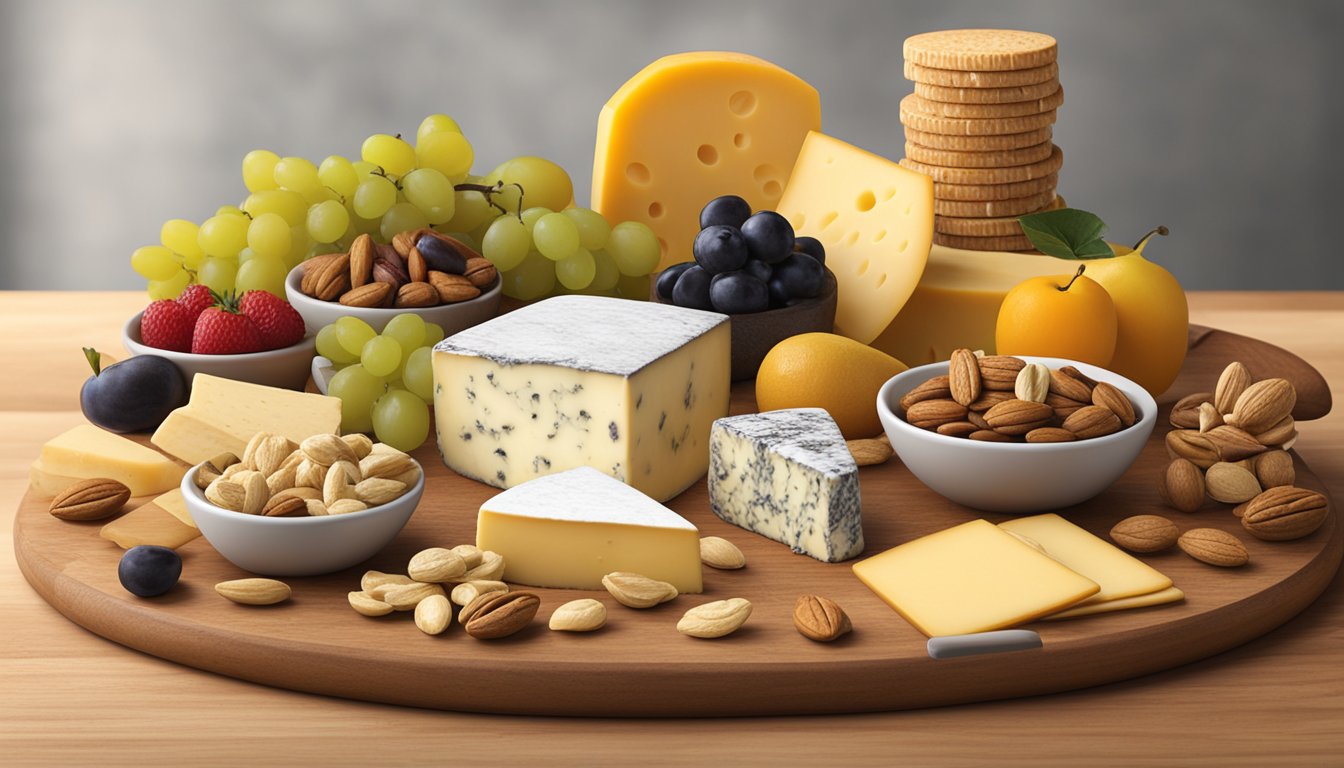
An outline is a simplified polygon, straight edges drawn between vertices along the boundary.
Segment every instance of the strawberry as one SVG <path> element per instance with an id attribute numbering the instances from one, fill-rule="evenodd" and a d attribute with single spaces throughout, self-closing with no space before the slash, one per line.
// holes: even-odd
<path id="1" fill-rule="evenodd" d="M 187 308 L 190 313 L 193 324 L 204 309 L 216 304 L 215 297 L 207 286 L 199 284 L 189 284 L 175 300 L 180 304 Z"/>
<path id="2" fill-rule="evenodd" d="M 239 354 L 263 351 L 265 347 L 261 331 L 251 319 L 240 312 L 238 298 L 234 293 L 215 295 L 217 305 L 203 310 L 196 322 L 190 351 L 199 354 Z"/>
<path id="3" fill-rule="evenodd" d="M 266 291 L 252 290 L 243 295 L 240 302 L 241 312 L 252 320 L 260 329 L 266 349 L 276 349 L 296 344 L 304 338 L 306 330 L 303 318 L 288 302 Z"/>
<path id="4" fill-rule="evenodd" d="M 191 352 L 193 344 L 193 331 L 195 320 L 189 309 L 170 299 L 153 301 L 146 308 L 141 317 L 141 340 L 145 345 L 159 349 L 180 352 Z"/>

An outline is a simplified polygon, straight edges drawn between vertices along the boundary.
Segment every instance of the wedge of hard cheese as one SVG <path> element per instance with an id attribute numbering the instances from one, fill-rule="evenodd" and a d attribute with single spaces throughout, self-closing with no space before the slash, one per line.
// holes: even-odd
<path id="1" fill-rule="evenodd" d="M 108 478 L 125 484 L 134 496 L 162 493 L 176 487 L 185 473 L 185 469 L 161 454 L 126 438 L 87 424 L 80 424 L 45 443 L 30 473 L 32 489 L 45 496 L 54 496 L 76 481 L 93 478 Z"/>

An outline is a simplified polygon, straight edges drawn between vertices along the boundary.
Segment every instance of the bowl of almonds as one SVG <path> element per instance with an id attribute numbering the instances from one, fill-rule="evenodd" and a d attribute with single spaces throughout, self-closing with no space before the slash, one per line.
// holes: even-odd
<path id="1" fill-rule="evenodd" d="M 502 284 L 494 265 L 467 245 L 447 235 L 427 228 L 397 234 L 390 244 L 375 243 L 367 233 L 355 238 L 348 253 L 334 253 L 312 257 L 294 268 L 286 278 L 286 297 L 302 316 L 309 331 L 314 333 L 343 316 L 357 316 L 379 332 L 395 315 L 410 312 L 442 327 L 448 336 L 496 316 L 502 295 Z"/>
<path id="2" fill-rule="evenodd" d="M 913 368 L 890 379 L 879 391 L 876 407 L 892 447 L 913 474 L 934 491 L 955 502 L 980 510 L 1014 513 L 1039 512 L 1077 505 L 1103 492 L 1133 464 L 1155 427 L 1157 403 L 1141 386 L 1120 375 L 1098 367 L 1063 359 L 1025 356 L 981 355 L 963 349 L 954 352 L 950 361 Z"/>
<path id="3" fill-rule="evenodd" d="M 358 434 L 341 437 L 328 434 L 314 435 L 297 444 L 285 437 L 259 432 L 248 444 L 242 457 L 225 453 L 188 470 L 181 485 L 185 503 L 202 535 L 223 557 L 244 570 L 264 576 L 308 576 L 337 572 L 369 559 L 394 539 L 415 511 L 424 489 L 423 469 L 411 456 Z"/>

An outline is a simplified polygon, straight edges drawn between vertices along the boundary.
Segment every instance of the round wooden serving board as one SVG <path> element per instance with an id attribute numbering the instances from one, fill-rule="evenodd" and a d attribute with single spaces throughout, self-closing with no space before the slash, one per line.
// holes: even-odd
<path id="1" fill-rule="evenodd" d="M 159 599 L 137 599 L 121 588 L 115 575 L 121 550 L 98 536 L 98 525 L 65 523 L 48 515 L 46 501 L 25 497 L 17 514 L 14 535 L 18 563 L 35 590 L 72 621 L 118 643 L 193 667 L 279 687 L 356 699 L 466 711 L 597 716 L 707 716 L 857 712 L 943 705 L 1063 691 L 1148 674 L 1210 656 L 1268 632 L 1302 610 L 1325 589 L 1340 563 L 1344 540 L 1338 509 L 1310 538 L 1284 543 L 1261 542 L 1245 533 L 1227 506 L 1211 504 L 1194 515 L 1161 507 L 1153 480 L 1165 462 L 1165 418 L 1134 467 L 1104 495 L 1062 514 L 1103 537 L 1116 520 L 1139 513 L 1166 514 L 1182 528 L 1215 526 L 1246 541 L 1252 564 L 1236 570 L 1201 565 L 1175 549 L 1143 558 L 1185 590 L 1184 603 L 1031 625 L 1043 637 L 1043 649 L 937 661 L 926 656 L 926 638 L 857 581 L 847 564 L 826 565 L 719 520 L 710 512 L 702 482 L 669 504 L 708 535 L 724 536 L 742 547 L 750 564 L 740 572 L 705 569 L 706 590 L 642 612 L 624 608 L 604 593 L 538 589 L 543 605 L 531 628 L 493 643 L 473 640 L 457 625 L 435 638 L 417 631 L 408 612 L 375 619 L 356 615 L 345 600 L 366 568 L 402 573 L 410 556 L 423 548 L 473 542 L 476 509 L 497 490 L 457 476 L 442 466 L 431 443 L 417 453 L 428 474 L 424 501 L 404 531 L 385 551 L 356 569 L 325 577 L 290 580 L 295 595 L 288 603 L 264 608 L 236 606 L 213 593 L 214 583 L 247 575 L 218 556 L 202 537 L 181 548 L 185 570 L 179 587 Z M 980 515 L 999 523 L 1005 516 L 980 514 L 935 496 L 896 460 L 861 471 L 867 556 Z M 1329 411 L 1329 394 L 1318 374 L 1295 356 L 1257 341 L 1206 329 L 1192 329 L 1190 358 L 1165 403 L 1191 391 L 1208 390 L 1227 361 L 1241 358 L 1256 376 L 1286 375 L 1306 394 L 1297 412 L 1308 419 Z M 680 636 L 674 625 L 685 610 L 701 602 L 735 596 L 751 599 L 754 615 L 740 632 L 717 641 Z M 811 642 L 797 633 L 790 622 L 794 600 L 805 592 L 828 596 L 839 602 L 853 619 L 854 634 L 830 645 Z M 545 623 L 554 607 L 577 597 L 599 597 L 610 609 L 608 626 L 589 636 L 550 632 Z M 734 413 L 753 408 L 751 384 L 734 389 Z M 1299 458 L 1298 485 L 1326 490 Z"/>

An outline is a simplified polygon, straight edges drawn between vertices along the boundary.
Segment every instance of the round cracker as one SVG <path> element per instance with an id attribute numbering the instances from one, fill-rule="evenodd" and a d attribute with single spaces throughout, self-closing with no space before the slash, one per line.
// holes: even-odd
<path id="1" fill-rule="evenodd" d="M 1057 45 L 1055 38 L 1042 33 L 1018 30 L 984 29 L 964 29 L 960 30 L 945 30 L 918 34 L 905 39 L 903 47 L 904 59 L 921 66 L 964 71 L 993 71 L 1016 70 L 1043 66 L 1056 61 Z"/>
<path id="2" fill-rule="evenodd" d="M 978 136 L 1022 133 L 1048 127 L 1054 124 L 1056 117 L 1055 111 L 1023 116 L 999 118 L 973 119 L 946 118 L 922 113 L 912 105 L 917 96 L 910 94 L 900 102 L 900 121 L 906 126 L 922 132 L 964 136 Z"/>
<path id="3" fill-rule="evenodd" d="M 908 169 L 931 177 L 936 183 L 968 185 L 998 185 L 1029 181 L 1057 174 L 1063 163 L 1063 154 L 1059 147 L 1052 145 L 1051 155 L 1045 160 L 1030 164 L 1010 167 L 988 168 L 953 168 L 924 164 L 904 157 L 899 164 Z"/>
<path id="4" fill-rule="evenodd" d="M 1025 197 L 1053 190 L 1057 186 L 1058 174 L 1052 174 L 1045 177 L 1014 183 L 982 185 L 947 184 L 934 181 L 934 199 L 956 201 L 999 201 Z"/>
<path id="5" fill-rule="evenodd" d="M 1018 117 L 1038 114 L 1055 110 L 1064 103 L 1064 93 L 1061 86 L 1054 92 L 1044 97 L 1033 100 L 999 104 L 955 103 L 932 101 L 914 94 L 908 105 L 911 110 L 938 117 L 965 119 L 985 119 Z"/>
<path id="6" fill-rule="evenodd" d="M 908 142 L 927 148 L 963 152 L 1000 151 L 1020 149 L 1050 141 L 1052 137 L 1052 127 L 1047 127 L 1016 134 L 969 136 L 947 135 L 920 131 L 907 126 L 904 132 Z"/>
<path id="7" fill-rule="evenodd" d="M 948 87 L 917 82 L 914 85 L 914 93 L 924 99 L 939 102 L 970 104 L 1001 104 L 1037 100 L 1052 95 L 1060 86 L 1058 78 L 1054 77 L 1040 83 L 1012 87 L 990 88 Z"/>
<path id="8" fill-rule="evenodd" d="M 1014 217 L 1041 210 L 1049 210 L 1055 201 L 1059 201 L 1059 207 L 1063 207 L 1063 197 L 1057 197 L 1054 189 L 1032 195 L 1004 200 L 968 201 L 935 199 L 934 206 L 935 216 L 967 218 L 983 218 Z"/>
<path id="9" fill-rule="evenodd" d="M 924 147 L 909 141 L 905 142 L 905 156 L 919 163 L 936 166 L 959 168 L 991 168 L 1010 167 L 1037 163 L 1049 158 L 1052 152 L 1052 145 L 1049 140 L 1034 146 L 1011 150 L 962 152 Z"/>
<path id="10" fill-rule="evenodd" d="M 963 236 L 992 237 L 1014 236 L 1024 234 L 1021 228 L 1018 215 L 986 218 L 949 217 L 935 215 L 935 231 L 943 234 Z M 1041 207 L 1025 212 L 1020 215 L 1058 209 L 1065 206 L 1061 198 L 1055 196 L 1054 200 Z"/>
<path id="11" fill-rule="evenodd" d="M 951 248 L 979 251 L 1034 251 L 1035 247 L 1025 235 L 988 237 L 961 236 L 939 233 L 934 233 L 934 240 L 936 244 Z"/>
<path id="12" fill-rule="evenodd" d="M 1043 67 L 993 72 L 979 71 L 965 71 L 924 67 L 906 60 L 904 64 L 904 77 L 914 82 L 943 87 L 976 89 L 985 88 L 1004 88 L 1028 86 L 1058 79 L 1058 64 L 1053 62 Z"/>

